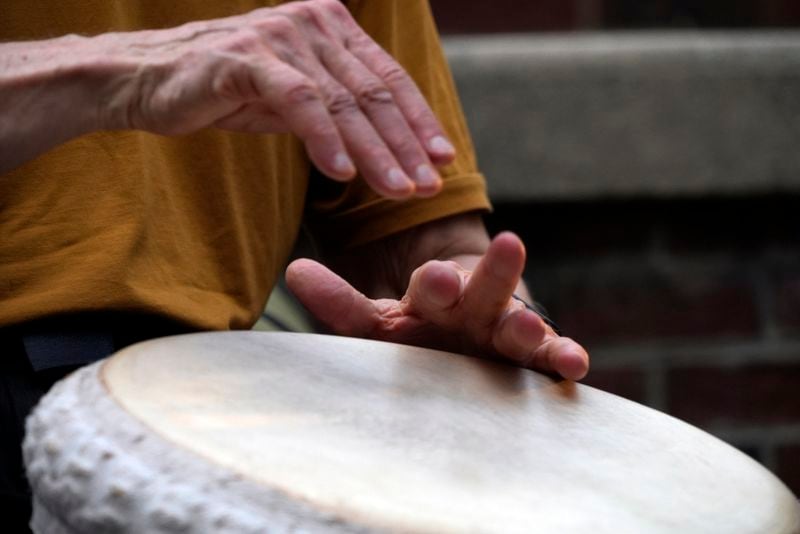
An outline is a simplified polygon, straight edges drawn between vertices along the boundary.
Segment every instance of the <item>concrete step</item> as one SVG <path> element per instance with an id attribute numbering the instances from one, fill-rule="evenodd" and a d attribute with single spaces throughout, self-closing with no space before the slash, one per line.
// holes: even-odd
<path id="1" fill-rule="evenodd" d="M 800 192 L 800 32 L 694 32 L 649 32 L 544 35 L 528 34 L 445 38 L 445 45 L 473 134 L 481 166 L 489 180 L 491 196 L 498 201 L 595 199 L 605 197 L 652 197 Z"/>

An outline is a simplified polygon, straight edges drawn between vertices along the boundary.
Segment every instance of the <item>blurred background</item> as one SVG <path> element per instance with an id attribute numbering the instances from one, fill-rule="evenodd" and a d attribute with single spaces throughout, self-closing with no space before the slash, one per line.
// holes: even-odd
<path id="1" fill-rule="evenodd" d="M 492 230 L 515 229 L 530 248 L 527 277 L 535 294 L 567 334 L 585 343 L 594 358 L 587 383 L 677 416 L 728 441 L 769 467 L 800 496 L 800 201 L 800 31 L 800 2 L 793 0 L 431 0 L 496 208 L 487 221 Z"/>

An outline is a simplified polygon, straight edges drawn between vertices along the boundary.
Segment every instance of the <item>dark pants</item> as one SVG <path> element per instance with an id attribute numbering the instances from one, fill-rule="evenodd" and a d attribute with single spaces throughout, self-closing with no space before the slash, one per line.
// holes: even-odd
<path id="1" fill-rule="evenodd" d="M 53 319 L 7 329 L 0 330 L 0 530 L 11 534 L 31 532 L 28 526 L 31 514 L 31 492 L 25 477 L 21 446 L 24 436 L 25 419 L 39 400 L 55 383 L 77 368 L 100 359 L 125 346 L 146 339 L 189 332 L 185 326 L 150 317 L 106 314 Z"/>
<path id="2" fill-rule="evenodd" d="M 31 513 L 31 493 L 25 477 L 21 448 L 24 432 L 25 419 L 35 405 L 54 383 L 76 368 L 75 366 L 56 367 L 41 371 L 35 372 L 22 351 L 13 355 L 3 354 L 3 358 L 0 362 L 0 425 L 2 429 L 0 436 L 0 507 L 3 511 L 3 531 L 11 533 L 22 533 L 29 532 L 28 524 Z"/>

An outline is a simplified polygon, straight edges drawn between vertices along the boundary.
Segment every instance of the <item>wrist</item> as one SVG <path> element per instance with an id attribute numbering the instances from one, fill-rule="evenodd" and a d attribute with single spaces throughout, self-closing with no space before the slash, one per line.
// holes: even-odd
<path id="1" fill-rule="evenodd" d="M 135 80 L 141 73 L 144 55 L 131 53 L 129 41 L 134 40 L 136 34 L 145 32 L 103 34 L 85 39 L 83 45 L 84 57 L 74 68 L 75 77 L 84 95 L 84 103 L 87 115 L 84 119 L 92 130 L 116 130 L 131 129 L 135 127 L 131 118 L 131 110 L 136 104 Z"/>

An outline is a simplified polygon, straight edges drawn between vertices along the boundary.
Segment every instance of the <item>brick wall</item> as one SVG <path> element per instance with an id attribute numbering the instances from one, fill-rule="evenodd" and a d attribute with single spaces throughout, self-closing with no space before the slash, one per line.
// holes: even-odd
<path id="1" fill-rule="evenodd" d="M 771 469 L 800 496 L 800 240 L 800 196 L 785 195 L 769 197 L 654 201 L 645 199 L 612 202 L 499 205 L 487 221 L 492 230 L 513 229 L 523 237 L 529 249 L 527 276 L 536 295 L 567 334 L 583 342 L 592 354 L 593 368 L 586 383 L 669 413 L 708 431 L 742 449 Z"/>
<path id="2" fill-rule="evenodd" d="M 602 19 L 601 0 L 585 0 L 572 2 L 561 0 L 495 0 L 491 2 L 481 1 L 446 0 L 432 0 L 431 4 L 440 29 L 443 33 L 506 32 L 543 31 L 572 29 L 578 27 L 593 27 L 599 25 Z"/>
<path id="3" fill-rule="evenodd" d="M 608 28 L 674 27 L 795 27 L 800 25 L 800 2 L 794 0 L 507 0 L 430 0 L 442 33 L 554 31 Z"/>

